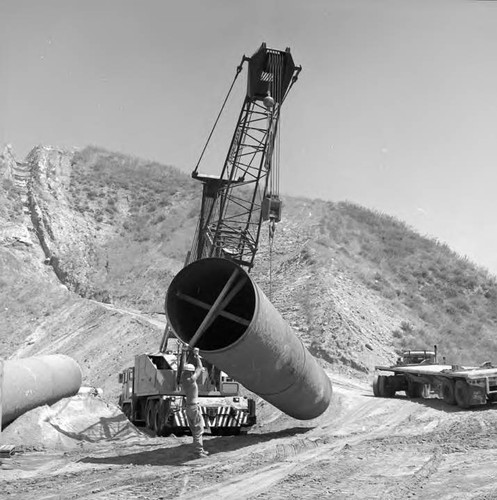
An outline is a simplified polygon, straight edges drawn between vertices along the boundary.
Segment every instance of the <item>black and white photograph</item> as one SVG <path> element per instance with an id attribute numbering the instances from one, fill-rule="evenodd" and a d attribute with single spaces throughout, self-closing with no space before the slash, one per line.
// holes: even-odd
<path id="1" fill-rule="evenodd" d="M 0 500 L 242 500 L 497 500 L 497 0 L 0 0 Z"/>

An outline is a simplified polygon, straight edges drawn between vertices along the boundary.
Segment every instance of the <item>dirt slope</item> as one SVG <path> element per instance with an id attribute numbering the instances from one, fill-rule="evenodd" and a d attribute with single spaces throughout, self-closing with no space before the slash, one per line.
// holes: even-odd
<path id="1" fill-rule="evenodd" d="M 335 390 L 333 403 L 324 415 L 311 422 L 296 421 L 267 406 L 261 409 L 262 421 L 248 436 L 206 438 L 206 447 L 212 455 L 204 459 L 191 459 L 188 438 L 152 438 L 136 433 L 92 443 L 84 440 L 79 449 L 66 452 L 29 452 L 4 460 L 0 477 L 2 498 L 81 499 L 179 498 L 184 499 L 252 498 L 263 499 L 305 498 L 395 499 L 404 498 L 435 499 L 497 499 L 496 475 L 494 464 L 497 457 L 497 413 L 493 407 L 468 411 L 460 411 L 437 400 L 415 401 L 399 397 L 395 399 L 373 398 L 368 385 L 331 374 Z"/>
<path id="2" fill-rule="evenodd" d="M 381 259 L 377 269 L 361 257 L 372 251 L 383 258 L 385 248 L 379 222 L 370 233 L 362 225 L 356 240 L 349 237 L 364 220 L 344 218 L 335 205 L 317 200 L 289 200 L 272 250 L 264 231 L 253 277 L 315 356 L 328 369 L 334 385 L 333 401 L 326 413 L 313 422 L 294 421 L 260 400 L 258 406 L 259 424 L 245 437 L 206 437 L 209 459 L 192 460 L 188 437 L 153 438 L 129 424 L 115 405 L 119 389 L 117 373 L 132 362 L 134 354 L 157 350 L 164 326 L 164 315 L 157 314 L 170 278 L 181 266 L 192 224 L 196 200 L 188 180 L 173 170 L 92 149 L 79 155 L 39 146 L 24 162 L 17 162 L 8 148 L 0 157 L 0 357 L 18 357 L 57 352 L 73 356 L 83 368 L 84 385 L 103 388 L 103 396 L 76 397 L 25 414 L 2 433 L 1 443 L 18 445 L 19 454 L 1 461 L 0 498 L 39 499 L 230 498 L 412 498 L 471 499 L 497 498 L 494 469 L 497 414 L 494 407 L 462 412 L 437 401 L 416 402 L 401 398 L 388 400 L 373 398 L 367 380 L 374 365 L 394 360 L 394 333 L 418 333 L 409 326 L 430 320 L 430 308 L 421 318 L 409 304 L 429 301 L 424 289 L 436 290 L 438 283 L 430 281 L 438 268 L 430 267 L 425 283 L 413 278 L 411 303 L 403 301 L 402 275 L 387 274 L 390 263 Z M 474 277 L 458 273 L 476 315 L 482 306 L 491 326 L 495 284 L 475 272 Z M 454 321 L 459 320 L 465 302 L 460 298 Z M 398 240 L 411 245 L 413 237 L 400 234 Z M 166 185 L 169 198 L 162 196 Z"/>
<path id="3" fill-rule="evenodd" d="M 83 365 L 85 384 L 102 386 L 111 401 L 117 397 L 117 373 L 132 362 L 133 355 L 158 348 L 162 326 L 157 324 L 169 282 L 182 266 L 191 241 L 198 213 L 200 187 L 178 169 L 94 148 L 67 152 L 48 146 L 37 146 L 24 161 L 17 161 L 9 147 L 0 155 L 0 354 L 4 357 L 56 352 L 72 355 Z M 473 266 L 454 257 L 449 250 L 408 230 L 401 223 L 353 205 L 285 197 L 282 221 L 278 224 L 272 249 L 268 243 L 268 228 L 263 225 L 253 278 L 322 364 L 335 371 L 366 377 L 376 365 L 394 361 L 399 344 L 412 348 L 441 343 L 440 352 L 465 357 L 453 362 L 480 363 L 495 349 L 497 282 Z M 98 349 L 104 340 L 107 350 Z"/>
<path id="4" fill-rule="evenodd" d="M 4 306 L 0 310 L 0 357 L 18 357 L 57 352 L 74 357 L 83 367 L 84 384 L 102 387 L 109 401 L 116 401 L 119 390 L 117 374 L 132 363 L 135 354 L 157 350 L 163 330 L 163 300 L 169 281 L 180 268 L 193 233 L 199 189 L 193 190 L 187 177 L 173 169 L 90 148 L 80 153 L 39 146 L 34 148 L 23 162 L 17 161 L 8 147 L 0 159 L 0 170 L 5 180 L 0 188 L 3 192 L 0 232 L 0 300 Z M 287 206 L 285 219 L 280 223 L 271 256 L 264 227 L 254 278 L 310 349 L 324 364 L 346 372 L 367 374 L 376 363 L 384 363 L 393 360 L 392 330 L 406 317 L 387 307 L 381 297 L 373 295 L 333 258 L 329 251 L 311 243 L 315 240 L 315 221 L 324 208 L 321 202 L 304 202 Z"/>

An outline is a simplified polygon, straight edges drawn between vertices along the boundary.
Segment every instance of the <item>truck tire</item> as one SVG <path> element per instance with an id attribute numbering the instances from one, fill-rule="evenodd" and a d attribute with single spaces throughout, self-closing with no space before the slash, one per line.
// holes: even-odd
<path id="1" fill-rule="evenodd" d="M 407 386 L 406 391 L 405 391 L 408 398 L 413 399 L 421 398 L 423 390 L 423 385 L 419 383 L 409 380 L 408 379 Z"/>
<path id="2" fill-rule="evenodd" d="M 156 436 L 160 436 L 161 428 L 160 416 L 159 409 L 159 405 L 160 404 L 156 403 L 153 406 L 152 414 L 153 422 L 153 430 L 156 435 Z"/>
<path id="3" fill-rule="evenodd" d="M 159 424 L 158 431 L 156 431 L 158 436 L 167 436 L 171 434 L 171 429 L 169 425 L 168 426 L 169 421 L 170 407 L 170 399 L 161 400 L 158 406 L 158 412 L 157 412 Z"/>
<path id="4" fill-rule="evenodd" d="M 423 384 L 422 389 L 422 393 L 421 397 L 425 399 L 427 399 L 430 397 L 431 393 L 431 385 L 429 384 Z"/>
<path id="5" fill-rule="evenodd" d="M 381 375 L 376 374 L 374 377 L 372 385 L 374 397 L 381 397 L 379 383 L 379 381 L 381 377 Z"/>
<path id="6" fill-rule="evenodd" d="M 463 380 L 457 380 L 455 384 L 455 399 L 458 406 L 463 409 L 466 409 L 470 407 L 470 401 L 471 397 L 469 385 Z"/>
<path id="7" fill-rule="evenodd" d="M 148 401 L 146 407 L 146 427 L 150 430 L 155 431 L 154 428 L 154 410 L 156 406 L 155 401 Z"/>
<path id="8" fill-rule="evenodd" d="M 454 405 L 456 404 L 454 383 L 450 380 L 446 379 L 444 379 L 442 383 L 442 395 L 444 402 L 450 405 Z"/>
<path id="9" fill-rule="evenodd" d="M 145 411 L 145 427 L 148 429 L 150 429 L 151 411 L 151 405 L 150 401 L 147 401 Z"/>
<path id="10" fill-rule="evenodd" d="M 380 376 L 379 379 L 379 391 L 382 397 L 384 397 L 389 398 L 394 396 L 396 391 L 394 387 L 392 387 L 389 383 L 389 379 L 392 377 L 386 376 Z"/>
<path id="11" fill-rule="evenodd" d="M 122 406 L 122 410 L 124 415 L 129 419 L 127 420 L 131 420 L 131 404 L 129 403 L 124 403 Z"/>

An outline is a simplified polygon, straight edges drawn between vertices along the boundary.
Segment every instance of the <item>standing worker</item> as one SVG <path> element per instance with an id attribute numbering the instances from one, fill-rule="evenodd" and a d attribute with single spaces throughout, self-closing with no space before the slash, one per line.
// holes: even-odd
<path id="1" fill-rule="evenodd" d="M 204 431 L 204 422 L 198 399 L 198 389 L 197 380 L 203 370 L 203 366 L 199 354 L 199 349 L 194 347 L 193 352 L 195 365 L 188 363 L 184 365 L 181 380 L 181 384 L 186 396 L 186 412 L 189 426 L 193 439 L 193 444 L 195 456 L 199 458 L 208 456 L 208 452 L 203 449 L 203 440 L 202 436 Z"/>

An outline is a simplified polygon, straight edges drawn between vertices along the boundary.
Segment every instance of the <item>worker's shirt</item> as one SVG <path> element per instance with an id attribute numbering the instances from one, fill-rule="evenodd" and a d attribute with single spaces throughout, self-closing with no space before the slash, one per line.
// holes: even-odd
<path id="1" fill-rule="evenodd" d="M 184 392 L 185 390 L 186 402 L 188 404 L 197 404 L 199 400 L 198 399 L 198 386 L 196 380 L 193 380 L 191 376 L 187 376 L 183 375 L 182 380 L 182 385 Z"/>

